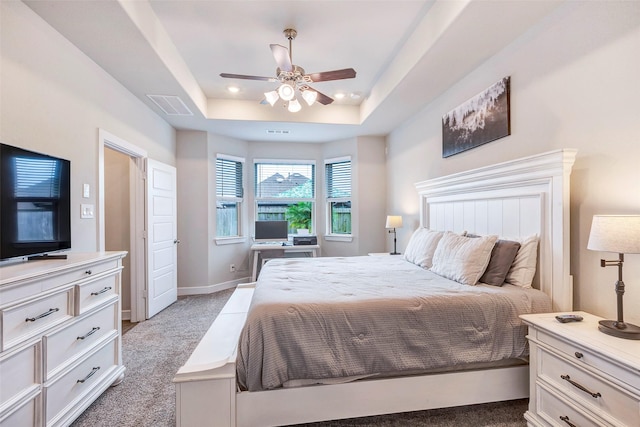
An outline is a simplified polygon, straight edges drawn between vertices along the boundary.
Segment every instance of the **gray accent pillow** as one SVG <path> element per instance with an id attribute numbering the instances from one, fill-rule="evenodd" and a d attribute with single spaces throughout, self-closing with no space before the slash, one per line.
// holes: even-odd
<path id="1" fill-rule="evenodd" d="M 519 242 L 504 240 L 497 240 L 492 250 L 490 260 L 484 273 L 480 278 L 479 282 L 495 286 L 502 286 L 519 249 L 521 245 Z"/>

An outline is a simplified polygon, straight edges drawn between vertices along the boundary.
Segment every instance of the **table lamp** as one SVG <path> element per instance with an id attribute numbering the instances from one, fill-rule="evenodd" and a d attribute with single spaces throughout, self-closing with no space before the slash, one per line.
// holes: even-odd
<path id="1" fill-rule="evenodd" d="M 396 216 L 388 215 L 386 221 L 386 229 L 394 229 L 388 232 L 394 234 L 394 247 L 393 252 L 389 253 L 392 255 L 399 255 L 396 249 L 396 245 L 397 241 L 396 236 L 396 228 L 402 228 L 402 216 Z"/>
<path id="2" fill-rule="evenodd" d="M 615 289 L 617 296 L 617 320 L 603 320 L 599 322 L 599 331 L 620 338 L 640 340 L 640 327 L 624 322 L 623 315 L 623 296 L 625 287 L 622 276 L 622 269 L 625 253 L 640 254 L 640 215 L 594 215 L 587 247 L 590 250 L 619 253 L 619 259 L 613 261 L 601 259 L 601 267 L 612 266 L 618 266 L 618 279 L 615 284 Z"/>

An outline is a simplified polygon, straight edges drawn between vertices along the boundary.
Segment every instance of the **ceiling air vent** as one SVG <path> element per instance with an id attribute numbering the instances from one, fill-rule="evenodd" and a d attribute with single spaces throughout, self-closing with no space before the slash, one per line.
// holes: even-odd
<path id="1" fill-rule="evenodd" d="M 274 135 L 283 135 L 288 134 L 291 132 L 288 130 L 266 130 L 267 134 Z"/>
<path id="2" fill-rule="evenodd" d="M 153 95 L 147 95 L 165 114 L 173 116 L 192 116 L 193 114 L 180 98 L 177 96 Z"/>

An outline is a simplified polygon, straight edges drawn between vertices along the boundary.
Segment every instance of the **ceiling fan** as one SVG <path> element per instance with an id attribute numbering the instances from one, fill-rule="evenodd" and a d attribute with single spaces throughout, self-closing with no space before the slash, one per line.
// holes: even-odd
<path id="1" fill-rule="evenodd" d="M 279 82 L 280 86 L 276 90 L 265 93 L 265 100 L 273 106 L 280 98 L 286 101 L 288 110 L 292 112 L 297 112 L 302 108 L 295 96 L 297 88 L 305 102 L 310 106 L 317 102 L 324 105 L 331 104 L 334 100 L 330 97 L 309 86 L 310 83 L 355 78 L 357 72 L 352 68 L 307 74 L 303 68 L 292 63 L 292 41 L 297 35 L 297 31 L 293 29 L 286 29 L 282 32 L 289 41 L 289 48 L 276 44 L 269 44 L 278 67 L 276 71 L 276 77 L 266 77 L 224 73 L 219 74 L 224 78 L 229 78 L 275 82 Z"/>

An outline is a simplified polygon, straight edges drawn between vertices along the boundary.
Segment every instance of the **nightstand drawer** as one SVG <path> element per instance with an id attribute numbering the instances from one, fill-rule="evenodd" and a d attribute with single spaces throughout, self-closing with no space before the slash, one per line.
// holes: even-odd
<path id="1" fill-rule="evenodd" d="M 117 298 L 113 303 L 86 317 L 78 320 L 69 326 L 46 336 L 43 338 L 44 358 L 44 367 L 45 381 L 49 380 L 61 370 L 66 364 L 71 363 L 84 353 L 90 351 L 104 338 L 110 334 L 117 335 Z"/>
<path id="2" fill-rule="evenodd" d="M 573 401 L 595 413 L 602 414 L 603 417 L 617 420 L 617 424 L 632 426 L 640 426 L 640 399 L 612 383 L 544 350 L 538 347 L 538 376 L 551 384 Z"/>
<path id="3" fill-rule="evenodd" d="M 0 311 L 2 330 L 2 352 L 10 348 L 35 336 L 38 336 L 49 329 L 71 318 L 73 314 L 72 306 L 73 294 L 73 288 L 68 288 L 62 291 L 21 304 L 6 308 Z"/>
<path id="4" fill-rule="evenodd" d="M 625 382 L 634 388 L 640 391 L 640 375 L 611 362 L 591 351 L 581 346 L 566 342 L 542 331 L 539 331 L 537 336 L 539 341 L 548 345 L 565 354 L 570 359 L 576 360 L 574 363 L 581 364 L 600 370 L 615 378 Z"/>
<path id="5" fill-rule="evenodd" d="M 574 408 L 560 397 L 552 394 L 546 389 L 538 385 L 536 386 L 537 400 L 537 414 L 551 425 L 569 427 L 573 425 L 577 427 L 599 427 L 608 426 L 603 421 L 593 419 L 592 416 L 582 412 Z"/>

